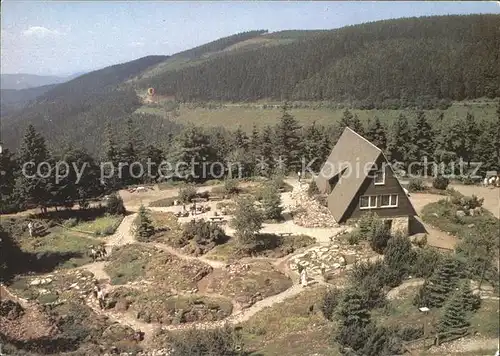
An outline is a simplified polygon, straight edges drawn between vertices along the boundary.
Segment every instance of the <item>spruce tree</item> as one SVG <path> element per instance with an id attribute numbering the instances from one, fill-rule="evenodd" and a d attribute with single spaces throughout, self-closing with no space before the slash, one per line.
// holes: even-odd
<path id="1" fill-rule="evenodd" d="M 257 210 L 254 204 L 254 199 L 243 197 L 238 199 L 233 219 L 231 223 L 236 232 L 239 248 L 247 252 L 253 250 L 256 246 L 256 240 L 255 235 L 259 232 L 262 227 L 263 217 L 260 211 Z"/>
<path id="2" fill-rule="evenodd" d="M 379 117 L 375 116 L 374 120 L 368 122 L 365 137 L 372 143 L 379 148 L 384 151 L 386 149 L 387 143 L 386 131 L 384 127 L 381 123 Z"/>
<path id="3" fill-rule="evenodd" d="M 263 189 L 262 196 L 261 204 L 263 211 L 264 218 L 267 219 L 276 220 L 281 219 L 281 216 L 283 209 L 281 205 L 281 196 L 277 186 L 271 183 L 267 183 Z"/>
<path id="4" fill-rule="evenodd" d="M 280 120 L 275 129 L 276 135 L 275 137 L 276 151 L 277 158 L 284 163 L 284 167 L 285 171 L 289 171 L 295 172 L 301 168 L 301 159 L 300 155 L 301 151 L 301 138 L 300 131 L 301 127 L 296 119 L 285 110 Z"/>
<path id="5" fill-rule="evenodd" d="M 141 204 L 138 214 L 136 226 L 136 235 L 139 241 L 147 241 L 154 233 L 155 229 L 148 212 L 145 207 Z"/>
<path id="6" fill-rule="evenodd" d="M 470 167 L 470 164 L 473 159 L 474 152 L 476 151 L 479 137 L 480 133 L 478 125 L 473 115 L 468 112 L 463 123 L 463 131 L 462 129 L 463 137 L 463 151 L 462 155 L 463 160 L 467 163 L 467 167 Z"/>
<path id="7" fill-rule="evenodd" d="M 393 162 L 397 161 L 403 163 L 404 166 L 407 167 L 409 160 L 409 155 L 411 140 L 411 134 L 409 125 L 408 120 L 405 116 L 401 114 L 394 122 L 391 128 L 389 138 L 388 136 L 387 148 L 388 158 Z"/>
<path id="8" fill-rule="evenodd" d="M 456 288 L 459 277 L 457 261 L 452 256 L 444 259 L 435 272 L 431 276 L 421 289 L 420 306 L 435 307 L 441 307 L 451 292 Z"/>
<path id="9" fill-rule="evenodd" d="M 14 192 L 15 186 L 16 177 L 19 173 L 14 156 L 7 148 L 0 153 L 0 213 L 7 213 L 16 210 L 16 205 Z"/>
<path id="10" fill-rule="evenodd" d="M 368 308 L 365 304 L 365 300 L 357 288 L 349 288 L 345 290 L 345 291 L 339 304 L 339 308 L 338 312 L 340 325 L 347 326 L 351 325 L 355 325 L 363 327 L 370 323 L 370 316 Z"/>
<path id="11" fill-rule="evenodd" d="M 315 172 L 319 171 L 324 161 L 322 160 L 323 156 L 323 137 L 322 132 L 314 121 L 311 125 L 306 128 L 303 140 L 303 152 L 302 156 L 306 159 L 306 165 L 310 164 L 311 169 Z"/>
<path id="12" fill-rule="evenodd" d="M 473 294 L 471 286 L 470 280 L 465 280 L 460 283 L 459 290 L 460 295 L 462 299 L 463 308 L 467 311 L 471 312 L 475 311 L 480 308 L 481 300 L 479 294 Z"/>
<path id="13" fill-rule="evenodd" d="M 391 238 L 390 238 L 384 251 L 384 261 L 386 265 L 402 279 L 409 274 L 412 266 L 416 257 L 414 251 L 413 251 L 411 242 L 408 237 L 399 235 L 397 235 Z"/>
<path id="14" fill-rule="evenodd" d="M 33 125 L 29 125 L 22 141 L 18 157 L 19 165 L 22 171 L 16 183 L 16 191 L 22 201 L 29 204 L 33 204 L 39 207 L 45 212 L 52 199 L 53 184 L 49 166 L 55 166 L 46 147 L 45 140 L 35 129 Z"/>
<path id="15" fill-rule="evenodd" d="M 423 159 L 425 158 L 430 161 L 434 155 L 434 148 L 433 131 L 431 126 L 426 116 L 423 112 L 419 112 L 415 122 L 411 129 L 411 144 L 410 157 L 412 161 L 423 163 Z M 419 164 L 420 169 L 424 168 L 423 164 Z M 418 172 L 409 172 L 414 174 Z"/>
<path id="16" fill-rule="evenodd" d="M 106 177 L 110 177 L 103 182 L 105 191 L 109 193 L 114 190 L 119 188 L 122 186 L 122 182 L 118 176 L 118 170 L 120 159 L 119 151 L 116 142 L 114 134 L 110 124 L 108 123 L 105 130 L 105 143 L 104 148 L 105 152 L 104 156 L 104 160 L 106 164 L 104 165 L 105 171 L 103 172 Z"/>
<path id="17" fill-rule="evenodd" d="M 269 177 L 274 167 L 274 161 L 275 147 L 273 143 L 274 139 L 272 130 L 270 126 L 265 126 L 262 132 L 261 139 L 259 162 L 258 165 L 259 166 L 260 174 L 264 175 Z"/>
<path id="18" fill-rule="evenodd" d="M 464 307 L 464 302 L 462 294 L 460 290 L 453 293 L 448 301 L 445 306 L 443 314 L 440 320 L 439 319 L 438 330 L 440 332 L 444 332 L 451 331 L 469 326 L 467 319 L 467 313 Z M 456 333 L 459 334 L 463 333 L 463 330 Z"/>

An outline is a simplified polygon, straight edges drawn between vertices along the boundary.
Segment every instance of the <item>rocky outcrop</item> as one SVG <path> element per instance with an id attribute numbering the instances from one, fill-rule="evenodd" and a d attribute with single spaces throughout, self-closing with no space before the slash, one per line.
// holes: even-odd
<path id="1" fill-rule="evenodd" d="M 311 228 L 319 228 L 338 227 L 338 225 L 328 209 L 319 203 L 316 199 L 309 197 L 307 190 L 307 186 L 295 186 L 291 194 L 292 202 L 290 209 L 293 213 L 293 219 L 294 223 L 300 226 Z"/>

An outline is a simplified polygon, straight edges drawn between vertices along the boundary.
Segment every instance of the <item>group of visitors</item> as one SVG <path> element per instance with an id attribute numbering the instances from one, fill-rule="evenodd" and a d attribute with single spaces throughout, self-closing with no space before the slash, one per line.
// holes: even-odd
<path id="1" fill-rule="evenodd" d="M 100 258 L 103 259 L 107 256 L 107 252 L 104 245 L 100 245 L 96 246 L 91 245 L 90 248 L 90 255 L 92 258 L 94 263 L 95 262 Z"/>

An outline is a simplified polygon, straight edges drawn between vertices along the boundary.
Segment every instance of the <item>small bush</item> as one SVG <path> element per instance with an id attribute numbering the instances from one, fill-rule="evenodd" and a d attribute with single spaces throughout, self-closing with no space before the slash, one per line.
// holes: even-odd
<path id="1" fill-rule="evenodd" d="M 126 211 L 124 205 L 122 198 L 117 194 L 111 194 L 108 198 L 106 205 L 106 212 L 111 215 L 124 215 Z"/>
<path id="2" fill-rule="evenodd" d="M 425 190 L 425 186 L 423 181 L 420 179 L 418 179 L 414 178 L 416 179 L 411 179 L 408 186 L 408 190 L 411 192 L 418 192 L 423 191 Z"/>
<path id="3" fill-rule="evenodd" d="M 323 302 L 321 306 L 321 310 L 324 316 L 327 320 L 332 320 L 335 315 L 335 311 L 338 305 L 341 298 L 341 291 L 335 288 L 331 289 L 329 289 L 325 294 L 323 300 Z"/>
<path id="4" fill-rule="evenodd" d="M 148 212 L 143 205 L 141 205 L 139 211 L 135 224 L 136 224 L 136 236 L 138 240 L 143 242 L 148 241 L 150 237 L 154 234 L 155 230 L 152 221 Z"/>
<path id="5" fill-rule="evenodd" d="M 201 219 L 199 220 L 193 220 L 185 224 L 183 228 L 180 244 L 182 246 L 188 245 L 191 241 L 192 243 L 193 252 L 197 255 L 204 254 L 216 246 L 227 241 L 227 237 L 223 229 L 216 224 Z"/>
<path id="6" fill-rule="evenodd" d="M 105 236 L 113 235 L 116 229 L 116 226 L 106 226 L 101 233 Z"/>
<path id="7" fill-rule="evenodd" d="M 462 179 L 462 184 L 467 185 L 473 185 L 475 183 L 473 179 L 469 176 L 467 176 Z"/>
<path id="8" fill-rule="evenodd" d="M 228 327 L 211 330 L 190 330 L 175 337 L 175 338 L 172 342 L 172 347 L 171 356 L 199 355 L 214 356 L 234 356 L 243 354 L 242 349 L 242 343 L 240 335 L 233 329 Z"/>
<path id="9" fill-rule="evenodd" d="M 197 197 L 197 191 L 195 187 L 190 185 L 187 186 L 179 189 L 179 198 L 182 202 L 186 203 L 190 203 L 191 202 L 193 198 Z"/>
<path id="10" fill-rule="evenodd" d="M 239 192 L 238 181 L 234 179 L 226 179 L 224 182 L 224 193 L 229 195 L 236 194 Z"/>
<path id="11" fill-rule="evenodd" d="M 348 234 L 347 239 L 348 244 L 351 245 L 357 245 L 359 244 L 361 240 L 361 236 L 359 232 L 355 230 Z"/>
<path id="12" fill-rule="evenodd" d="M 440 175 L 435 178 L 434 179 L 432 183 L 433 187 L 439 190 L 446 190 L 449 184 L 449 179 L 443 176 Z"/>
<path id="13" fill-rule="evenodd" d="M 375 219 L 372 223 L 370 232 L 369 233 L 369 240 L 371 248 L 377 253 L 382 254 L 384 251 L 390 238 L 391 238 L 390 232 L 388 228 L 381 219 Z"/>
<path id="14" fill-rule="evenodd" d="M 320 194 L 320 192 L 315 181 L 313 180 L 309 185 L 307 192 L 308 196 L 312 197 L 313 196 Z"/>

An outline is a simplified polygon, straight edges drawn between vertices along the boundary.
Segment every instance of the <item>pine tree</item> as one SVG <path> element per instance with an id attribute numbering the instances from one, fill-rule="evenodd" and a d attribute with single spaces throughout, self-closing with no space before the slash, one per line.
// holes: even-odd
<path id="1" fill-rule="evenodd" d="M 180 165 L 177 170 L 178 178 L 181 178 L 191 180 L 204 180 L 209 178 L 205 169 L 208 165 L 217 160 L 217 156 L 210 142 L 210 138 L 201 128 L 191 125 L 184 129 L 177 138 L 176 162 L 185 163 L 184 165 Z"/>
<path id="2" fill-rule="evenodd" d="M 401 280 L 407 275 L 408 275 L 410 271 L 416 256 L 414 251 L 413 251 L 411 242 L 408 237 L 399 235 L 397 235 L 388 240 L 387 246 L 384 251 L 384 261 L 387 266 L 393 271 L 397 273 Z"/>
<path id="3" fill-rule="evenodd" d="M 120 158 L 121 162 L 126 163 L 126 167 L 125 164 L 120 171 L 122 183 L 126 185 L 131 185 L 136 184 L 141 181 L 142 177 L 137 176 L 141 173 L 137 169 L 135 165 L 132 164 L 135 162 L 139 162 L 139 157 L 141 153 L 143 144 L 137 129 L 131 118 L 127 120 L 126 140 L 125 145 L 121 148 L 120 153 Z"/>
<path id="4" fill-rule="evenodd" d="M 467 164 L 467 167 L 470 167 L 470 164 L 473 158 L 474 153 L 476 150 L 479 137 L 480 133 L 478 125 L 473 115 L 468 112 L 465 119 L 463 122 L 463 128 L 462 132 L 463 142 L 463 151 L 461 155 L 464 160 Z"/>
<path id="5" fill-rule="evenodd" d="M 53 167 L 54 163 L 51 158 L 45 144 L 45 140 L 35 129 L 32 125 L 29 125 L 22 141 L 18 159 L 19 165 L 23 170 L 16 183 L 16 191 L 22 201 L 29 204 L 33 204 L 40 207 L 44 213 L 52 200 L 52 195 L 53 185 L 49 167 Z"/>
<path id="6" fill-rule="evenodd" d="M 295 172 L 301 168 L 301 159 L 300 155 L 301 151 L 301 140 L 300 131 L 301 127 L 296 119 L 285 110 L 279 122 L 276 126 L 276 137 L 275 135 L 276 152 L 278 159 L 281 158 L 281 162 L 283 162 L 285 170 Z"/>
<path id="7" fill-rule="evenodd" d="M 141 160 L 146 163 L 145 168 L 149 163 L 151 167 L 150 172 L 146 172 L 146 167 L 145 170 L 145 175 L 146 175 L 145 179 L 149 182 L 153 182 L 158 179 L 159 175 L 164 172 L 159 171 L 160 166 L 162 162 L 165 158 L 162 150 L 153 145 L 148 145 L 144 151 L 144 156 Z"/>
<path id="8" fill-rule="evenodd" d="M 67 177 L 57 184 L 58 190 L 58 201 L 66 206 L 71 206 L 77 201 L 81 208 L 86 208 L 89 200 L 100 196 L 103 192 L 103 187 L 100 183 L 100 169 L 94 160 L 85 150 L 69 147 L 63 156 L 63 161 L 68 164 L 69 170 Z"/>
<path id="9" fill-rule="evenodd" d="M 155 230 L 152 222 L 150 218 L 149 213 L 143 205 L 141 205 L 138 214 L 136 226 L 136 235 L 139 241 L 147 241 L 153 235 Z"/>
<path id="10" fill-rule="evenodd" d="M 308 165 L 314 172 L 318 172 L 322 165 L 324 161 L 322 160 L 323 152 L 323 137 L 322 132 L 314 121 L 311 125 L 306 128 L 303 140 L 303 153 L 301 156 L 305 158 L 306 162 L 306 166 Z"/>
<path id="11" fill-rule="evenodd" d="M 432 128 L 423 112 L 419 112 L 415 122 L 411 129 L 411 145 L 410 156 L 412 161 L 417 162 L 423 162 L 423 159 L 431 160 L 434 155 L 434 149 L 433 132 Z M 424 168 L 423 164 L 419 164 L 420 169 Z M 414 174 L 419 172 L 409 172 Z"/>
<path id="12" fill-rule="evenodd" d="M 464 310 L 464 302 L 462 294 L 460 290 L 453 293 L 448 301 L 445 306 L 443 315 L 440 320 L 438 326 L 438 332 L 444 332 L 451 331 L 469 326 L 467 319 L 467 313 L 465 308 Z M 457 335 L 465 332 L 463 331 L 457 331 Z"/>
<path id="13" fill-rule="evenodd" d="M 261 141 L 260 134 L 259 130 L 254 123 L 252 130 L 252 132 L 249 143 L 249 154 L 251 162 L 252 168 L 252 175 L 260 175 L 260 168 L 261 168 L 259 164 L 260 160 L 260 149 Z"/>
<path id="14" fill-rule="evenodd" d="M 116 142 L 114 134 L 110 124 L 108 123 L 105 130 L 105 143 L 104 148 L 105 152 L 104 156 L 105 164 L 103 167 L 105 168 L 103 176 L 109 177 L 104 182 L 105 191 L 108 193 L 122 186 L 122 182 L 118 176 L 118 170 L 120 159 L 119 153 Z"/>
<path id="15" fill-rule="evenodd" d="M 255 248 L 256 244 L 255 234 L 259 232 L 262 227 L 263 217 L 261 213 L 256 208 L 254 204 L 254 199 L 244 197 L 238 199 L 233 220 L 230 222 L 236 231 L 236 235 L 240 249 L 247 251 L 251 251 Z"/>
<path id="16" fill-rule="evenodd" d="M 272 130 L 270 126 L 267 126 L 262 130 L 260 151 L 259 164 L 259 169 L 262 175 L 269 177 L 274 167 L 274 161 L 275 147 L 273 143 L 274 139 Z"/>
<path id="17" fill-rule="evenodd" d="M 401 114 L 395 121 L 392 126 L 390 132 L 387 145 L 387 149 L 388 155 L 390 160 L 394 162 L 401 162 L 406 168 L 409 162 L 410 158 L 411 133 L 409 125 L 408 120 L 405 116 Z"/>
<path id="18" fill-rule="evenodd" d="M 240 149 L 241 149 L 246 152 L 248 151 L 249 145 L 250 142 L 248 137 L 244 131 L 242 129 L 240 125 L 236 130 L 233 135 L 234 139 L 232 145 L 233 150 Z"/>
<path id="19" fill-rule="evenodd" d="M 462 299 L 463 308 L 467 311 L 471 312 L 475 311 L 480 308 L 481 301 L 481 297 L 477 294 L 473 294 L 471 286 L 470 280 L 465 280 L 460 283 L 459 292 Z"/>
<path id="20" fill-rule="evenodd" d="M 263 188 L 261 204 L 263 210 L 263 214 L 265 219 L 277 220 L 281 219 L 281 216 L 283 209 L 281 205 L 282 201 L 281 200 L 281 196 L 279 192 L 278 188 L 275 184 L 269 183 Z"/>
<path id="21" fill-rule="evenodd" d="M 361 326 L 363 327 L 370 323 L 370 315 L 368 309 L 365 304 L 364 299 L 360 292 L 355 288 L 349 288 L 345 290 L 345 291 L 341 301 L 339 304 L 339 308 L 338 312 L 339 316 L 339 323 L 344 326 L 355 325 Z"/>
<path id="22" fill-rule="evenodd" d="M 454 258 L 448 257 L 440 264 L 438 268 L 431 276 L 421 289 L 421 299 L 419 302 L 420 306 L 435 307 L 441 307 L 450 293 L 456 288 L 459 278 L 457 261 Z"/>
<path id="23" fill-rule="evenodd" d="M 374 120 L 368 122 L 366 131 L 365 136 L 369 141 L 382 150 L 386 150 L 387 142 L 386 133 L 385 129 L 381 123 L 379 117 L 375 116 Z"/>
<path id="24" fill-rule="evenodd" d="M 0 213 L 8 213 L 17 209 L 17 205 L 15 199 L 14 193 L 16 177 L 19 173 L 14 156 L 7 148 L 0 153 Z"/>

